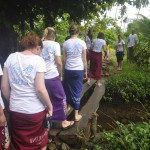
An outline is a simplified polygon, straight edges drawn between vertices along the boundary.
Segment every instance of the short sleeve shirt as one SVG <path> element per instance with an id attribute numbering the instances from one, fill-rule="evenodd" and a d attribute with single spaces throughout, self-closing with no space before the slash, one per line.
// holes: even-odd
<path id="1" fill-rule="evenodd" d="M 10 54 L 5 63 L 4 62 L 4 67 L 7 68 L 8 72 L 9 81 L 11 89 L 10 98 L 10 110 L 13 111 L 22 113 L 27 114 L 31 114 L 40 112 L 44 110 L 46 108 L 45 107 L 38 97 L 36 93 L 35 86 L 35 82 L 36 74 L 39 72 L 46 72 L 45 62 L 44 61 L 40 56 L 34 55 L 26 55 L 16 52 L 11 54 Z"/>
<path id="2" fill-rule="evenodd" d="M 138 39 L 137 38 L 137 34 L 130 34 L 128 38 L 128 47 L 132 47 L 136 44 L 135 43 Z"/>
<path id="3" fill-rule="evenodd" d="M 122 39 L 121 41 L 116 43 L 116 47 L 117 47 L 116 51 L 119 52 L 123 52 L 124 51 L 124 47 L 125 43 Z"/>
<path id="4" fill-rule="evenodd" d="M 86 44 L 84 41 L 78 38 L 74 38 L 76 39 L 70 39 L 64 42 L 63 47 L 63 51 L 65 51 L 66 56 L 66 60 L 65 69 L 70 70 L 84 70 L 84 67 L 82 59 L 82 55 L 83 51 L 87 49 Z"/>
<path id="5" fill-rule="evenodd" d="M 93 40 L 93 51 L 98 53 L 103 51 L 102 50 L 102 49 L 105 44 L 106 46 L 106 41 L 102 39 L 97 39 L 99 38 Z"/>
<path id="6" fill-rule="evenodd" d="M 3 109 L 4 109 L 4 105 L 1 95 L 1 89 L 0 92 L 0 103 Z M 4 75 L 3 74 L 1 66 L 1 63 L 0 65 L 0 76 Z"/>
<path id="7" fill-rule="evenodd" d="M 45 61 L 46 64 L 46 68 L 45 79 L 50 79 L 55 77 L 59 75 L 57 67 L 57 64 L 55 62 L 55 57 L 57 56 L 61 56 L 60 48 L 60 44 L 57 42 L 48 40 L 43 42 L 43 47 L 42 51 L 40 55 Z"/>

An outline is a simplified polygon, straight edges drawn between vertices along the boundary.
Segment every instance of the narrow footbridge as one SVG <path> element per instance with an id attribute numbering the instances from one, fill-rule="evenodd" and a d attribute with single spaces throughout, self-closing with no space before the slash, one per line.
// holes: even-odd
<path id="1" fill-rule="evenodd" d="M 82 115 L 82 119 L 78 122 L 76 122 L 74 126 L 66 130 L 62 130 L 60 127 L 59 122 L 58 124 L 54 124 L 52 128 L 49 133 L 49 138 L 52 139 L 53 143 L 57 143 L 57 144 L 62 142 L 68 144 L 66 145 L 72 146 L 75 148 L 80 148 L 85 142 L 89 140 L 90 137 L 95 135 L 97 131 L 97 109 L 99 108 L 99 104 L 101 99 L 105 92 L 105 82 L 106 81 L 102 80 L 102 86 L 98 87 L 95 80 L 91 80 L 91 86 L 90 86 L 86 83 L 83 84 L 83 88 L 81 98 L 81 105 L 80 114 Z M 68 113 L 68 120 L 74 120 L 73 115 L 74 117 L 73 109 L 71 109 Z M 48 143 L 51 144 L 51 143 L 52 142 Z"/>

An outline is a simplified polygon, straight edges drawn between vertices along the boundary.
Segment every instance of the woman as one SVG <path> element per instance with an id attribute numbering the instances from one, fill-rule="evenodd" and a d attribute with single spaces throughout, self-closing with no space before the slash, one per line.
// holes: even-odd
<path id="1" fill-rule="evenodd" d="M 103 84 L 100 83 L 101 77 L 102 61 L 102 50 L 106 51 L 106 41 L 104 39 L 104 33 L 100 32 L 99 32 L 96 40 L 95 38 L 93 41 L 93 46 L 90 57 L 90 70 L 88 74 L 88 85 L 90 85 L 91 78 L 95 79 L 96 81 L 97 79 L 97 84 L 99 87 Z"/>
<path id="2" fill-rule="evenodd" d="M 118 40 L 115 47 L 116 49 L 116 56 L 117 58 L 118 66 L 117 70 L 120 70 L 118 71 L 122 70 L 123 60 L 125 48 L 125 43 L 122 39 L 121 35 L 118 35 Z"/>
<path id="3" fill-rule="evenodd" d="M 21 45 L 26 49 L 21 52 L 17 52 L 10 54 L 6 61 L 4 65 L 4 74 L 2 78 L 2 91 L 4 96 L 9 102 L 10 115 L 11 131 L 12 142 L 16 150 L 46 150 L 48 138 L 48 130 L 44 127 L 45 123 L 46 113 L 50 116 L 52 116 L 52 107 L 51 102 L 45 87 L 44 78 L 44 73 L 46 70 L 44 61 L 39 55 L 41 51 L 41 47 L 42 43 L 39 37 L 34 34 L 28 33 L 21 41 Z"/>
<path id="4" fill-rule="evenodd" d="M 62 66 L 61 57 L 60 46 L 58 42 L 55 42 L 56 35 L 54 29 L 50 27 L 49 27 L 45 29 L 43 37 L 44 37 L 43 46 L 43 48 L 41 53 L 41 57 L 45 60 L 47 73 L 46 71 L 45 76 L 45 82 L 47 90 L 53 106 L 53 112 L 52 121 L 55 122 L 61 121 L 62 127 L 62 129 L 67 129 L 73 125 L 75 123 L 72 121 L 67 121 L 66 118 L 66 111 L 67 107 L 66 102 L 66 96 L 63 88 L 61 83 L 62 79 Z"/>
<path id="5" fill-rule="evenodd" d="M 79 30 L 78 30 L 77 26 L 73 25 L 71 25 L 69 30 L 71 37 L 71 38 L 64 42 L 63 47 L 63 57 L 65 69 L 64 72 L 64 86 L 67 99 L 68 107 L 69 110 L 69 105 L 70 105 L 74 108 L 75 112 L 75 121 L 79 121 L 82 117 L 79 113 L 80 105 L 80 99 L 82 88 L 82 83 L 84 75 L 85 75 L 85 78 L 87 78 L 87 70 L 86 51 L 86 43 L 80 39 L 78 37 Z"/>
<path id="6" fill-rule="evenodd" d="M 1 88 L 0 91 L 0 150 L 5 150 L 3 149 L 8 150 L 10 149 L 10 140 L 8 130 L 8 128 L 5 115 L 4 112 L 4 105 L 1 95 Z M 3 74 L 1 66 L 1 63 L 0 65 L 0 76 L 4 75 Z M 0 80 L 1 82 L 1 77 Z"/>

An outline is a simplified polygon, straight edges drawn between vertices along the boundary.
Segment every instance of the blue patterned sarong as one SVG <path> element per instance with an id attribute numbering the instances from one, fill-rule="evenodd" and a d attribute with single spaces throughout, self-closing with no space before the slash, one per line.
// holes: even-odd
<path id="1" fill-rule="evenodd" d="M 80 106 L 80 98 L 82 90 L 83 82 L 84 71 L 82 70 L 66 70 L 65 68 L 64 77 L 64 87 L 66 95 L 67 103 L 71 105 L 75 110 L 79 110 Z"/>

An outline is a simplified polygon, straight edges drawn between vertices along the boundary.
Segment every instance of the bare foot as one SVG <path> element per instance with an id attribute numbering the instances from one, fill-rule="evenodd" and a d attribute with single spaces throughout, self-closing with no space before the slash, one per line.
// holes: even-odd
<path id="1" fill-rule="evenodd" d="M 67 114 L 69 112 L 71 108 L 70 107 L 69 105 L 67 108 Z"/>
<path id="2" fill-rule="evenodd" d="M 102 86 L 102 85 L 99 81 L 97 84 L 98 87 Z"/>
<path id="3" fill-rule="evenodd" d="M 67 129 L 73 125 L 74 125 L 74 121 L 68 121 L 66 120 L 62 122 L 62 127 L 63 129 Z"/>
<path id="4" fill-rule="evenodd" d="M 75 121 L 78 122 L 82 117 L 82 115 L 79 115 L 75 116 Z"/>
<path id="5" fill-rule="evenodd" d="M 87 83 L 90 87 L 91 86 L 90 79 L 88 79 Z"/>

